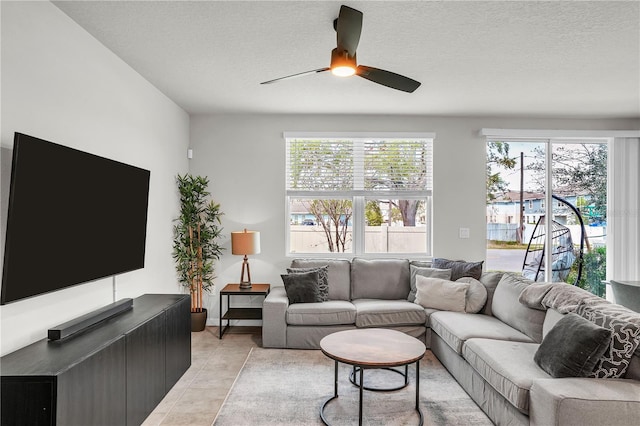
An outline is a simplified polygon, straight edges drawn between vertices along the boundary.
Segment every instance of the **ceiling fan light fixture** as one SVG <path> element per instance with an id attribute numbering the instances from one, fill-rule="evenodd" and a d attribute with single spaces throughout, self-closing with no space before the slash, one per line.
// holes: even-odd
<path id="1" fill-rule="evenodd" d="M 342 77 L 346 77 L 354 75 L 357 67 L 356 63 L 356 59 L 355 55 L 351 58 L 346 51 L 340 51 L 339 52 L 337 48 L 332 50 L 331 59 L 331 65 L 330 67 L 332 74 Z"/>
<path id="2" fill-rule="evenodd" d="M 331 72 L 335 75 L 341 77 L 346 77 L 354 75 L 356 70 L 353 67 L 349 66 L 339 66 L 331 69 Z"/>

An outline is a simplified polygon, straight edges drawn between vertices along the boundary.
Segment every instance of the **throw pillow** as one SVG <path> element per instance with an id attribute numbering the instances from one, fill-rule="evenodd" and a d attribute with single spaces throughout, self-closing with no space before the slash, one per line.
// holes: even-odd
<path id="1" fill-rule="evenodd" d="M 466 295 L 469 287 L 469 283 L 459 283 L 437 278 L 430 278 L 419 275 L 415 277 L 417 290 L 415 302 L 425 308 L 428 308 L 451 311 L 464 312 Z"/>
<path id="2" fill-rule="evenodd" d="M 611 330 L 598 326 L 590 321 L 574 313 L 569 313 L 559 320 L 544 338 L 534 356 L 534 361 L 546 372 L 554 377 L 585 377 L 591 374 L 596 364 L 609 347 L 612 337 Z"/>
<path id="3" fill-rule="evenodd" d="M 465 309 L 465 313 L 477 313 L 483 308 L 487 300 L 487 290 L 481 282 L 471 277 L 463 277 L 455 281 L 469 284 L 469 288 L 466 294 Z"/>
<path id="4" fill-rule="evenodd" d="M 317 271 L 319 275 L 318 286 L 318 302 L 324 302 L 329 300 L 328 291 L 329 291 L 328 280 L 328 266 L 323 267 L 311 268 L 287 268 L 287 271 L 289 274 L 294 273 L 301 273 L 312 272 Z"/>
<path id="5" fill-rule="evenodd" d="M 419 275 L 427 277 L 438 278 L 450 280 L 451 276 L 451 269 L 442 269 L 426 267 L 420 267 L 412 265 L 410 266 L 411 276 L 411 289 L 407 299 L 408 301 L 413 302 L 415 301 L 416 293 L 416 276 Z"/>
<path id="6" fill-rule="evenodd" d="M 318 301 L 318 288 L 319 274 L 316 270 L 311 272 L 299 273 L 285 275 L 281 275 L 287 296 L 290 304 L 299 303 L 312 303 Z"/>
<path id="7" fill-rule="evenodd" d="M 432 267 L 442 269 L 452 269 L 451 280 L 456 281 L 460 278 L 468 276 L 479 280 L 482 274 L 483 261 L 477 262 L 455 261 L 442 258 L 434 258 L 432 262 Z"/>
<path id="8" fill-rule="evenodd" d="M 598 361 L 589 377 L 604 378 L 618 378 L 623 377 L 629 365 L 634 352 L 640 343 L 640 327 L 635 324 L 605 313 L 602 308 L 584 303 L 579 303 L 576 313 L 599 326 L 609 329 L 612 333 L 612 338 L 609 346 Z"/>
<path id="9" fill-rule="evenodd" d="M 493 296 L 499 282 L 504 274 L 504 272 L 498 271 L 492 271 L 488 272 L 484 272 L 479 280 L 485 287 L 487 291 L 487 300 L 483 308 L 480 313 L 487 315 L 492 316 L 492 304 Z"/>
<path id="10" fill-rule="evenodd" d="M 546 312 L 530 308 L 520 303 L 519 298 L 521 292 L 530 285 L 537 285 L 534 281 L 524 278 L 522 275 L 514 273 L 504 273 L 495 290 L 492 302 L 492 314 L 503 322 L 523 333 L 539 344 L 542 340 L 542 327 Z"/>

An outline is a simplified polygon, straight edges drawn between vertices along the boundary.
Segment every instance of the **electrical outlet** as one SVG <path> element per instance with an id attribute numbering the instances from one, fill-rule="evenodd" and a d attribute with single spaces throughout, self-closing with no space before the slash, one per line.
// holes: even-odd
<path id="1" fill-rule="evenodd" d="M 468 228 L 459 228 L 459 238 L 462 239 L 466 239 L 470 238 L 470 229 Z"/>

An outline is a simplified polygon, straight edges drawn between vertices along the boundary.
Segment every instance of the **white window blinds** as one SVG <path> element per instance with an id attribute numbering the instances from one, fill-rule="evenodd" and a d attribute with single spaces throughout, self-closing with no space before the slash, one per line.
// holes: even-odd
<path id="1" fill-rule="evenodd" d="M 432 189 L 432 139 L 333 139 L 287 138 L 287 181 L 286 186 L 288 191 L 315 192 L 364 192 L 380 194 L 389 192 L 398 193 L 430 193 Z"/>

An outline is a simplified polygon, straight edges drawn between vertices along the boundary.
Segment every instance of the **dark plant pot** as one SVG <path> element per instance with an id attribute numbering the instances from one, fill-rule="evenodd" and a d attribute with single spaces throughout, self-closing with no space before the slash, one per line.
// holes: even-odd
<path id="1" fill-rule="evenodd" d="M 199 332 L 204 330 L 206 325 L 207 315 L 207 311 L 204 307 L 201 312 L 191 312 L 191 332 Z"/>

